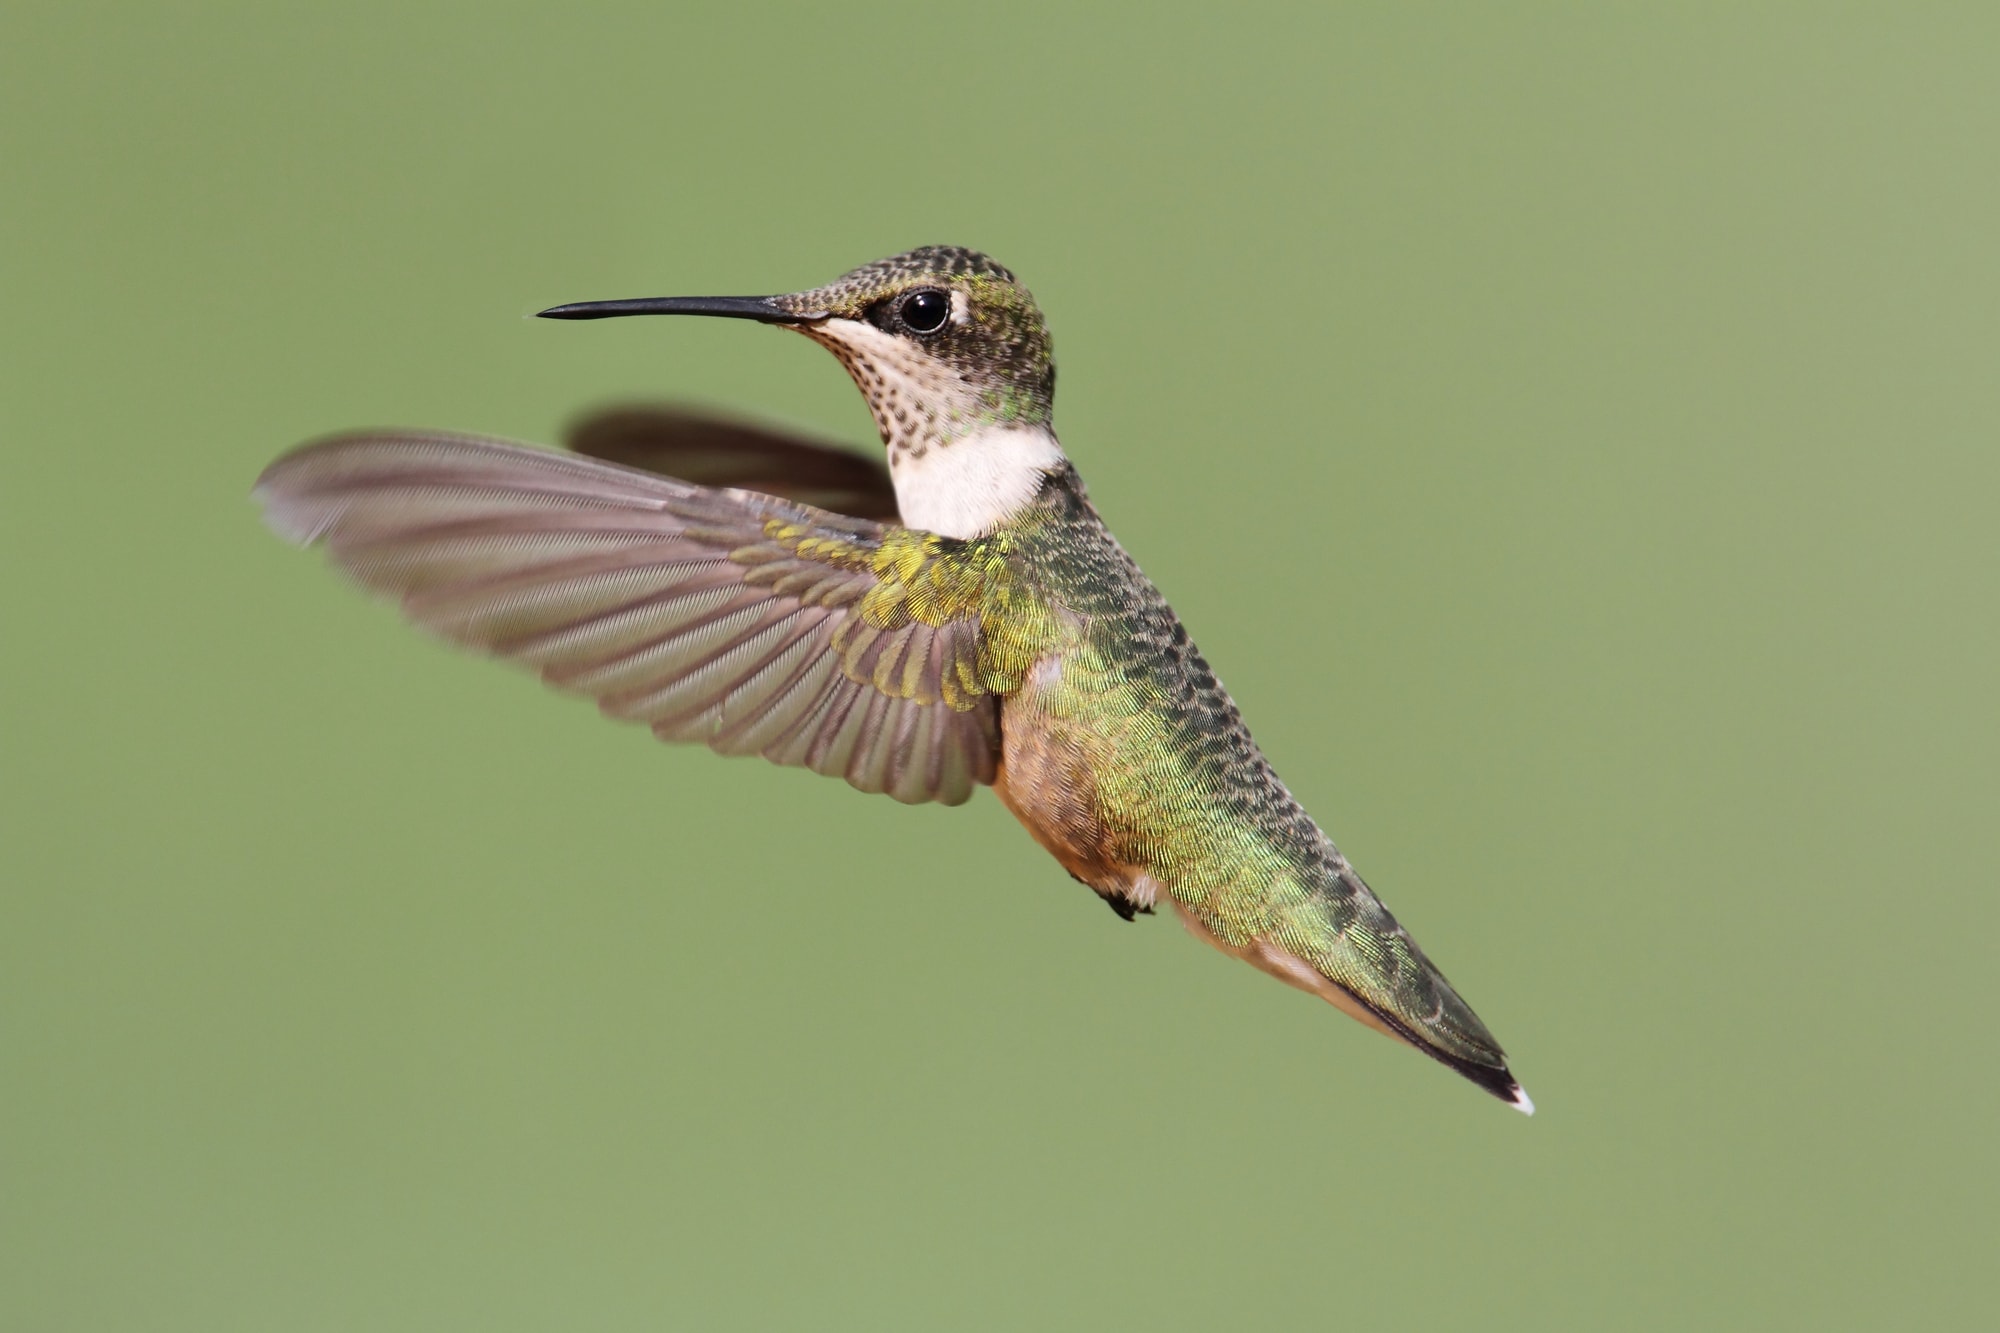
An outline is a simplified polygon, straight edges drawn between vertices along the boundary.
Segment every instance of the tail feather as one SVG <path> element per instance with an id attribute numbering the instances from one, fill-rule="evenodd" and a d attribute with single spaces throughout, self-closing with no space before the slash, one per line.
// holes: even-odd
<path id="1" fill-rule="evenodd" d="M 1370 1005 L 1370 1009 L 1389 1030 L 1391 1035 L 1434 1059 L 1526 1115 L 1533 1116 L 1535 1109 L 1533 1101 L 1504 1062 L 1489 1064 L 1446 1051 L 1412 1031 L 1398 1018 Z"/>
<path id="2" fill-rule="evenodd" d="M 1197 905 L 1168 895 L 1184 925 L 1199 939 L 1297 988 L 1319 996 L 1362 1023 L 1434 1059 L 1525 1114 L 1533 1114 L 1534 1104 L 1511 1072 L 1498 1040 L 1346 862 L 1336 861 L 1326 876 L 1303 888 L 1292 880 L 1282 906 L 1274 910 L 1267 899 L 1250 926 L 1211 900 Z"/>

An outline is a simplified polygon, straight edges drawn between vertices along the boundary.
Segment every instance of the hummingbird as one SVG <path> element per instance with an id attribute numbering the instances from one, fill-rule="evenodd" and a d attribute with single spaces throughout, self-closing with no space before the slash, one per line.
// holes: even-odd
<path id="1" fill-rule="evenodd" d="M 1056 371 L 1049 329 L 1033 297 L 1006 267 L 971 249 L 933 245 L 867 264 L 821 287 L 777 296 L 647 298 L 569 303 L 538 312 L 560 321 L 663 314 L 744 319 L 797 331 L 833 352 L 865 396 L 885 449 L 881 463 L 807 439 L 678 409 L 610 412 L 573 433 L 568 453 L 449 432 L 346 433 L 302 446 L 271 464 L 254 489 L 271 527 L 298 545 L 322 545 L 341 569 L 443 638 L 519 664 L 662 738 L 806 768 L 906 803 L 962 804 L 984 784 L 1068 873 L 1128 922 L 1165 904 L 1195 936 L 1433 1058 L 1526 1114 L 1534 1109 L 1495 1038 L 1278 778 L 1177 614 L 1106 527 L 1052 427 Z"/>

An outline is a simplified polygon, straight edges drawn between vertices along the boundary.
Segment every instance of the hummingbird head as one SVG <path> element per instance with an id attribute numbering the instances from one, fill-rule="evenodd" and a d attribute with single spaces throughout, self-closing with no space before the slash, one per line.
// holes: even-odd
<path id="1" fill-rule="evenodd" d="M 955 537 L 983 536 L 1033 498 L 1045 476 L 1064 461 L 1051 427 L 1055 371 L 1047 326 L 1031 295 L 1009 271 L 982 253 L 932 245 L 864 265 L 821 287 L 787 295 L 725 298 L 649 298 L 559 306 L 540 313 L 549 318 L 585 319 L 634 314 L 688 314 L 746 318 L 795 328 L 834 352 L 864 393 L 882 438 L 905 523 Z"/>

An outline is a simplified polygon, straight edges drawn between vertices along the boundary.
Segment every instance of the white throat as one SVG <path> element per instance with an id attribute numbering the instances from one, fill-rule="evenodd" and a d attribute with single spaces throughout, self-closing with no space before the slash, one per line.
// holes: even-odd
<path id="1" fill-rule="evenodd" d="M 1048 428 L 993 426 L 975 431 L 913 457 L 906 453 L 891 455 L 890 469 L 904 525 L 961 540 L 987 535 L 1034 500 L 1047 473 L 1062 464 L 1065 454 Z"/>

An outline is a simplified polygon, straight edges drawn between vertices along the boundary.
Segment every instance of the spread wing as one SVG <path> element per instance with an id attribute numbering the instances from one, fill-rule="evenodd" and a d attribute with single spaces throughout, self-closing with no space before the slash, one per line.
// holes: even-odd
<path id="1" fill-rule="evenodd" d="M 273 463 L 255 488 L 272 528 L 295 543 L 324 545 L 336 563 L 372 590 L 396 597 L 411 620 L 454 641 L 533 667 L 553 686 L 595 697 L 606 714 L 645 723 L 665 741 L 702 741 L 723 754 L 760 754 L 909 802 L 960 803 L 995 775 L 998 747 L 997 701 L 979 686 L 980 604 L 998 563 L 982 545 L 831 513 L 746 490 L 712 489 L 583 457 L 466 436 L 415 432 L 346 435 L 305 446 Z"/>
<path id="2" fill-rule="evenodd" d="M 742 487 L 837 513 L 894 523 L 900 516 L 891 476 L 882 461 L 815 439 L 674 404 L 615 406 L 580 419 L 567 430 L 564 443 L 572 452 L 710 487 Z"/>

